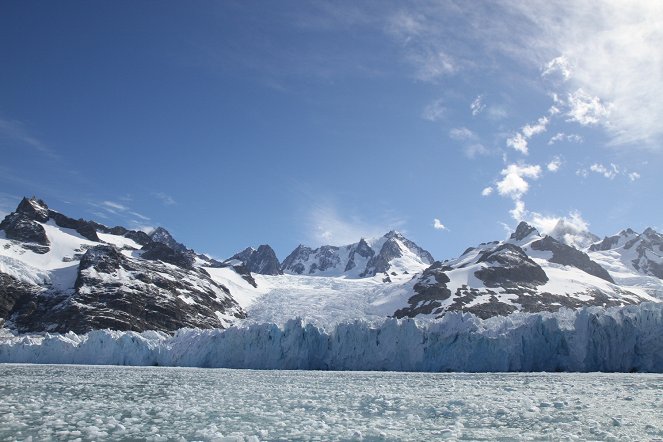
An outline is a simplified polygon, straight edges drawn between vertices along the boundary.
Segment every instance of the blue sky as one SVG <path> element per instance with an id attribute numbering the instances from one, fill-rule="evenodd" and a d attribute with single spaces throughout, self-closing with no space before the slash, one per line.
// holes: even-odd
<path id="1" fill-rule="evenodd" d="M 343 244 L 398 228 L 441 259 L 456 256 L 469 245 L 500 238 L 522 218 L 547 231 L 561 218 L 576 228 L 606 235 L 625 228 L 663 227 L 660 199 L 663 134 L 663 5 L 657 2 L 557 2 L 399 2 L 44 2 L 4 1 L 0 13 L 0 213 L 10 212 L 24 194 L 41 196 L 53 208 L 72 216 L 136 228 L 163 225 L 188 246 L 224 258 L 248 245 L 271 244 L 282 260 L 297 244 Z"/>

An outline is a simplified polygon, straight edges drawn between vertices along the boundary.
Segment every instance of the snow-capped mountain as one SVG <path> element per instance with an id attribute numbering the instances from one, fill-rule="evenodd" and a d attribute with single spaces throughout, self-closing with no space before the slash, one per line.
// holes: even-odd
<path id="1" fill-rule="evenodd" d="M 549 236 L 541 235 L 534 227 L 522 222 L 508 240 L 481 244 L 465 251 L 463 255 L 454 260 L 435 263 L 410 283 L 414 294 L 407 299 L 407 305 L 394 312 L 397 317 L 440 316 L 449 311 L 469 311 L 483 318 L 511 313 L 516 311 L 533 312 L 558 310 L 562 307 L 600 306 L 607 307 L 639 303 L 654 299 L 641 287 L 633 286 L 623 287 L 616 284 L 609 272 L 582 251 L 567 245 Z"/>
<path id="2" fill-rule="evenodd" d="M 0 322 L 18 331 L 85 331 L 101 328 L 173 331 L 182 327 L 223 328 L 238 322 L 283 324 L 293 318 L 326 326 L 359 319 L 382 320 L 387 317 L 434 319 L 454 311 L 471 312 L 483 319 L 518 312 L 552 311 L 589 306 L 619 306 L 663 299 L 663 236 L 651 229 L 639 234 L 629 229 L 586 246 L 597 237 L 560 224 L 552 232 L 556 237 L 540 234 L 534 227 L 522 222 L 508 239 L 471 246 L 457 259 L 438 262 L 425 250 L 396 231 L 345 246 L 298 247 L 281 263 L 269 245 L 246 249 L 223 262 L 199 254 L 176 241 L 164 227 L 149 233 L 74 219 L 49 209 L 42 200 L 25 198 L 0 224 Z"/>
<path id="3" fill-rule="evenodd" d="M 282 271 L 287 274 L 322 276 L 343 276 L 351 278 L 359 278 L 370 277 L 380 274 L 385 274 L 385 279 L 389 279 L 389 274 L 415 273 L 424 269 L 434 262 L 431 254 L 398 232 L 390 231 L 382 237 L 368 240 L 362 238 L 359 242 L 344 246 L 322 246 L 315 249 L 302 245 L 298 246 L 283 262 Z"/>
<path id="4" fill-rule="evenodd" d="M 147 234 L 119 227 L 109 228 L 97 223 L 69 218 L 49 209 L 42 200 L 25 198 L 14 211 L 0 223 L 0 317 L 18 331 L 71 331 L 82 332 L 100 328 L 127 330 L 174 330 L 184 327 L 223 328 L 245 314 L 224 285 L 213 280 L 200 264 L 212 264 L 185 252 L 175 250 L 162 243 L 153 241 Z"/>
<path id="5" fill-rule="evenodd" d="M 247 248 L 223 262 L 230 265 L 243 265 L 249 272 L 254 273 L 268 275 L 277 275 L 282 274 L 281 265 L 273 249 L 268 245 L 260 245 L 257 250 L 252 247 Z"/>
<path id="6" fill-rule="evenodd" d="M 629 228 L 609 237 L 605 237 L 602 241 L 592 244 L 588 249 L 588 254 L 610 272 L 617 283 L 623 286 L 637 286 L 645 288 L 649 294 L 663 299 L 663 235 L 648 227 L 641 235 Z"/>

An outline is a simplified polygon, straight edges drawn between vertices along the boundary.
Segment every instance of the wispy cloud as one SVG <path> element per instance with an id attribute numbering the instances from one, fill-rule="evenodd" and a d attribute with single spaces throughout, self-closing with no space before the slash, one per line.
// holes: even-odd
<path id="1" fill-rule="evenodd" d="M 110 211 L 127 211 L 128 207 L 119 203 L 112 201 L 110 201 L 106 200 L 108 201 L 103 201 L 101 204 L 104 208 Z"/>
<path id="2" fill-rule="evenodd" d="M 562 132 L 558 132 L 553 136 L 550 139 L 547 144 L 552 145 L 564 141 L 574 143 L 582 143 L 583 139 L 580 135 L 574 134 L 566 134 Z"/>
<path id="3" fill-rule="evenodd" d="M 163 192 L 157 192 L 153 195 L 159 200 L 160 200 L 163 205 L 167 206 L 171 206 L 176 204 L 176 202 L 173 197 Z"/>
<path id="4" fill-rule="evenodd" d="M 557 172 L 561 166 L 562 162 L 560 157 L 556 155 L 546 166 L 547 170 L 551 172 Z"/>
<path id="5" fill-rule="evenodd" d="M 479 95 L 474 99 L 470 105 L 470 109 L 473 116 L 476 116 L 480 114 L 486 107 L 482 100 L 483 100 L 483 96 Z"/>
<path id="6" fill-rule="evenodd" d="M 442 99 L 438 99 L 426 105 L 426 106 L 422 112 L 421 117 L 428 121 L 434 122 L 442 120 L 446 114 L 447 110 Z"/>
<path id="7" fill-rule="evenodd" d="M 387 231 L 401 227 L 405 222 L 401 219 L 390 218 L 386 216 L 378 221 L 367 221 L 360 217 L 349 214 L 340 213 L 334 205 L 330 204 L 319 204 L 314 207 L 309 214 L 309 240 L 315 246 L 327 244 L 330 245 L 341 245 L 350 244 L 358 241 L 362 238 L 370 238 L 384 235 Z"/>
<path id="8" fill-rule="evenodd" d="M 587 167 L 581 168 L 576 171 L 576 175 L 586 178 L 591 174 L 599 175 L 607 179 L 612 180 L 619 176 L 627 177 L 632 182 L 637 180 L 641 177 L 639 173 L 635 171 L 631 171 L 616 164 L 612 163 L 606 165 L 602 163 L 596 162 Z"/>
<path id="9" fill-rule="evenodd" d="M 0 118 L 0 140 L 3 139 L 22 146 L 27 146 L 51 158 L 60 158 L 57 154 L 43 142 L 32 134 L 30 133 L 25 124 L 19 121 Z"/>

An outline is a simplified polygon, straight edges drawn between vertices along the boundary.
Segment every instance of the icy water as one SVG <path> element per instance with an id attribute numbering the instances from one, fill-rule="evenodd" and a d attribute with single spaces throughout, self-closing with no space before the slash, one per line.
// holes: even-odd
<path id="1" fill-rule="evenodd" d="M 20 365 L 0 365 L 0 440 L 133 440 L 436 440 L 440 439 L 473 440 L 663 440 L 663 375 L 627 374 L 434 374 L 427 373 L 275 371 L 137 367 Z"/>

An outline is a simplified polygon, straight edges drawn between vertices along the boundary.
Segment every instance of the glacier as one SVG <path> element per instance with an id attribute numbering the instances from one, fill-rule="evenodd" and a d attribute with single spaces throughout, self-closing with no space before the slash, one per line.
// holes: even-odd
<path id="1" fill-rule="evenodd" d="M 97 330 L 81 335 L 73 334 L 12 335 L 6 328 L 0 335 L 0 363 L 31 363 L 199 367 L 264 369 L 334 370 L 447 372 L 452 371 L 475 372 L 554 371 L 588 372 L 663 372 L 663 305 L 659 303 L 642 304 L 611 308 L 589 307 L 578 310 L 561 310 L 555 313 L 515 314 L 483 320 L 469 313 L 453 312 L 438 320 L 392 319 L 371 322 L 363 320 L 341 323 L 328 330 L 295 318 L 280 326 L 275 324 L 238 325 L 227 329 L 181 329 L 173 335 L 151 331 L 141 333 Z"/>

